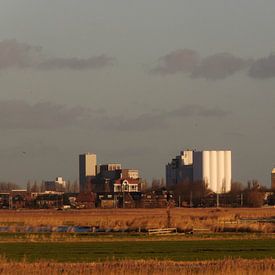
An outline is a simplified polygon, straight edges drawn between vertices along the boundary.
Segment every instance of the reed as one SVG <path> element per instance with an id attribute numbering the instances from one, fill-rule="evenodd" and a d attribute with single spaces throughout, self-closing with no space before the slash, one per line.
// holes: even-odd
<path id="1" fill-rule="evenodd" d="M 271 259 L 259 260 L 229 259 L 218 261 L 186 262 L 160 261 L 154 260 L 131 260 L 109 261 L 98 263 L 66 263 L 46 262 L 44 261 L 32 263 L 22 262 L 21 263 L 8 261 L 3 258 L 0 261 L 0 273 L 4 274 L 82 274 L 136 274 L 140 275 L 147 274 L 181 274 L 185 275 L 198 274 L 204 274 L 208 275 L 213 274 L 231 274 L 242 275 L 263 274 L 270 275 L 275 273 L 275 260 Z"/>
<path id="2" fill-rule="evenodd" d="M 0 226 L 11 226 L 20 225 L 31 226 L 48 225 L 52 226 L 67 225 L 81 225 L 98 226 L 102 228 L 125 229 L 133 227 L 139 228 L 157 228 L 166 227 L 168 218 L 166 209 L 92 209 L 90 210 L 71 210 L 67 211 L 45 210 L 23 210 L 19 211 L 5 210 L 0 210 Z M 211 208 L 203 209 L 175 208 L 169 211 L 169 224 L 173 227 L 177 227 L 182 230 L 187 230 L 196 227 L 208 228 L 214 231 L 223 232 L 227 227 L 231 231 L 239 232 L 245 228 L 250 232 L 258 232 L 273 233 L 275 230 L 274 226 L 269 224 L 264 225 L 256 223 L 254 224 L 246 223 L 238 224 L 239 218 L 269 218 L 275 216 L 275 208 L 223 208 L 219 209 Z"/>

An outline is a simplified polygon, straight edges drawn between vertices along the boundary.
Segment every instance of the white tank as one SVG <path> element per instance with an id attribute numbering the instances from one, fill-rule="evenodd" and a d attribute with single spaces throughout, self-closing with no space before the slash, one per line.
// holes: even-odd
<path id="1" fill-rule="evenodd" d="M 210 152 L 208 151 L 204 151 L 202 152 L 203 156 L 203 162 L 202 160 L 203 167 L 203 171 L 202 176 L 203 180 L 207 187 L 209 187 L 210 181 Z"/>
<path id="2" fill-rule="evenodd" d="M 220 193 L 226 192 L 225 174 L 225 164 L 224 151 L 218 151 L 217 154 L 217 192 Z"/>
<path id="3" fill-rule="evenodd" d="M 209 188 L 215 192 L 217 192 L 217 152 L 215 151 L 210 151 L 210 181 Z"/>
<path id="4" fill-rule="evenodd" d="M 229 192 L 231 189 L 231 177 L 232 173 L 231 160 L 231 151 L 225 151 L 225 178 L 226 192 Z"/>

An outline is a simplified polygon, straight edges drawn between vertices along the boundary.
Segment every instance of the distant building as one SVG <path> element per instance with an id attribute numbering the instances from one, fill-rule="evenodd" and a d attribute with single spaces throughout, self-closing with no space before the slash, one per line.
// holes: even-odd
<path id="1" fill-rule="evenodd" d="M 86 153 L 87 154 L 83 154 L 79 155 L 79 186 L 80 192 L 84 192 L 87 191 L 88 187 L 88 184 L 89 180 L 97 175 L 97 161 L 96 154 Z"/>
<path id="2" fill-rule="evenodd" d="M 115 181 L 114 186 L 114 190 L 112 190 L 116 193 L 125 192 L 140 192 L 140 183 L 139 179 L 136 179 L 127 178 L 123 179 L 119 179 Z"/>
<path id="3" fill-rule="evenodd" d="M 271 187 L 274 191 L 275 189 L 275 168 L 273 168 L 271 174 Z"/>
<path id="4" fill-rule="evenodd" d="M 231 151 L 192 151 L 188 150 L 186 151 L 182 151 L 180 155 L 173 159 L 172 162 L 166 165 L 166 182 L 168 187 L 187 181 L 191 182 L 198 181 L 203 181 L 207 187 L 211 190 L 216 193 L 225 193 L 231 191 Z"/>
<path id="5" fill-rule="evenodd" d="M 135 169 L 122 169 L 122 178 L 138 179 L 140 178 L 139 174 L 139 170 Z"/>
<path id="6" fill-rule="evenodd" d="M 58 177 L 54 180 L 56 181 L 44 181 L 44 187 L 45 191 L 64 191 L 66 187 L 66 182 L 62 177 Z"/>

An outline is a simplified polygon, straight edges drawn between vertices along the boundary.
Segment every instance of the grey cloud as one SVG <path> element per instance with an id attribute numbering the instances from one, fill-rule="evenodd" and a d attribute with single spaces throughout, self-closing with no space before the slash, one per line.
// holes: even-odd
<path id="1" fill-rule="evenodd" d="M 174 110 L 170 111 L 149 112 L 132 118 L 128 118 L 121 115 L 113 116 L 109 116 L 104 112 L 81 107 L 70 107 L 63 105 L 55 104 L 48 102 L 30 104 L 24 101 L 13 100 L 7 101 L 0 101 L 0 129 L 7 130 L 19 129 L 36 130 L 54 130 L 59 128 L 70 127 L 85 128 L 100 130 L 137 132 L 138 131 L 144 131 L 157 130 L 169 127 L 169 122 L 174 119 L 195 117 L 214 118 L 222 118 L 230 113 L 216 107 L 212 108 L 208 108 L 198 105 L 186 105 Z"/>
<path id="2" fill-rule="evenodd" d="M 182 118 L 198 117 L 211 118 L 223 118 L 230 113 L 217 107 L 211 108 L 207 108 L 203 106 L 197 105 L 185 105 L 177 109 L 170 111 L 163 111 L 156 113 L 146 113 L 134 118 L 114 117 L 110 118 L 106 117 L 99 120 L 98 126 L 106 130 L 131 131 L 140 131 L 157 130 L 169 127 L 169 122 L 171 119 Z"/>
<path id="3" fill-rule="evenodd" d="M 233 55 L 229 53 L 220 53 L 209 56 L 201 59 L 199 55 L 196 51 L 189 49 L 179 49 L 168 54 L 160 58 L 156 67 L 151 70 L 152 73 L 157 74 L 166 75 L 180 73 L 178 72 L 187 74 L 193 78 L 203 78 L 213 80 L 223 79 L 231 75 L 248 67 L 252 62 L 252 60 L 240 58 Z"/>
<path id="4" fill-rule="evenodd" d="M 9 68 L 24 68 L 33 66 L 38 62 L 41 57 L 41 47 L 37 47 L 28 45 L 23 43 L 18 43 L 15 39 L 12 39 L 8 40 L 4 40 L 0 42 L 0 70 L 6 69 Z"/>
<path id="5" fill-rule="evenodd" d="M 203 106 L 199 105 L 186 105 L 173 111 L 167 113 L 166 115 L 169 117 L 177 117 L 175 116 L 182 117 L 188 117 L 192 116 L 203 117 L 207 118 L 210 117 L 224 117 L 228 115 L 230 113 L 217 107 L 213 108 L 207 108 Z"/>
<path id="6" fill-rule="evenodd" d="M 89 116 L 90 111 L 84 108 L 80 107 L 76 107 L 70 108 L 63 105 L 60 105 L 47 102 L 37 103 L 32 105 L 24 101 L 16 100 L 11 100 L 7 101 L 0 101 L 0 129 L 56 129 L 56 128 L 72 126 L 78 123 Z"/>
<path id="7" fill-rule="evenodd" d="M 174 74 L 179 72 L 188 73 L 192 72 L 195 67 L 199 62 L 200 58 L 197 52 L 193 50 L 189 49 L 178 49 L 160 58 L 159 58 L 157 66 L 151 71 L 152 73 L 159 74 L 163 75 Z"/>
<path id="8" fill-rule="evenodd" d="M 271 78 L 275 77 L 275 55 L 273 54 L 272 54 L 268 56 L 269 57 L 259 59 L 254 62 L 250 68 L 249 72 L 249 76 L 255 78 L 265 79 L 266 78 Z"/>
<path id="9" fill-rule="evenodd" d="M 243 69 L 248 66 L 248 61 L 228 53 L 220 53 L 218 54 L 212 55 L 207 57 L 203 59 L 199 65 L 194 69 L 191 76 L 194 78 L 204 78 L 212 80 L 223 79 L 234 74 L 235 73 Z"/>
<path id="10" fill-rule="evenodd" d="M 97 56 L 86 59 L 75 58 L 55 58 L 49 59 L 39 64 L 37 68 L 47 70 L 56 69 L 64 69 L 81 70 L 94 69 L 98 69 L 106 66 L 113 65 L 114 58 L 104 55 L 99 55 L 101 56 Z"/>
<path id="11" fill-rule="evenodd" d="M 108 66 L 113 65 L 114 58 L 108 56 L 104 54 L 87 58 L 80 58 L 74 57 L 68 58 L 58 57 L 46 58 L 42 53 L 42 47 L 33 46 L 26 44 L 18 42 L 14 39 L 10 40 L 4 40 L 0 42 L 0 70 L 12 68 L 19 68 L 17 69 L 28 68 L 46 70 L 61 69 L 82 70 L 99 69 Z"/>

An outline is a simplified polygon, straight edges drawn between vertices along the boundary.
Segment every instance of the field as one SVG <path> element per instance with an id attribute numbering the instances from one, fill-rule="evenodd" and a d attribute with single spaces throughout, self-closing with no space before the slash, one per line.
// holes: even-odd
<path id="1" fill-rule="evenodd" d="M 0 210 L 0 225 L 18 225 L 33 226 L 48 225 L 52 226 L 69 225 L 82 225 L 97 226 L 101 228 L 124 229 L 136 227 L 145 228 L 151 228 L 176 227 L 183 230 L 187 230 L 191 228 L 208 228 L 214 232 L 222 231 L 228 228 L 234 228 L 238 231 L 248 227 L 253 231 L 258 232 L 273 233 L 274 229 L 272 225 L 268 224 L 250 223 L 241 223 L 239 218 L 268 218 L 275 217 L 275 208 L 270 208 L 266 209 L 262 208 L 240 208 L 232 209 L 228 208 L 218 209 L 213 208 L 203 209 L 174 208 L 169 211 L 169 216 L 166 209 L 105 209 L 58 211 L 54 210 L 22 210 L 16 211 Z"/>
<path id="2" fill-rule="evenodd" d="M 35 243 L 2 243 L 0 247 L 0 254 L 10 260 L 22 261 L 23 259 L 27 261 L 52 260 L 59 262 L 89 262 L 110 260 L 135 259 L 151 259 L 181 261 L 212 260 L 231 258 L 260 259 L 265 258 L 271 258 L 275 257 L 275 239 L 267 241 L 265 240 L 227 240 L 173 241 L 140 241 L 102 242 L 75 242 L 71 243 L 69 242 L 45 243 L 41 242 Z"/>
<path id="3" fill-rule="evenodd" d="M 104 209 L 59 211 L 53 210 L 24 210 L 16 211 L 0 210 L 0 228 L 9 228 L 10 232 L 0 232 L 0 273 L 7 274 L 20 274 L 24 273 L 33 274 L 76 274 L 122 274 L 201 274 L 254 274 L 258 273 L 275 274 L 275 230 L 274 225 L 275 209 L 183 209 Z M 96 233 L 20 233 L 17 228 L 23 228 L 45 226 L 55 227 L 62 226 L 93 226 L 107 230 L 106 232 Z M 158 236 L 149 236 L 146 230 L 150 228 L 163 228 L 168 226 L 177 228 L 180 233 L 172 235 Z M 140 232 L 130 233 L 126 231 L 131 228 L 139 228 Z M 184 234 L 192 230 L 193 234 Z"/>

